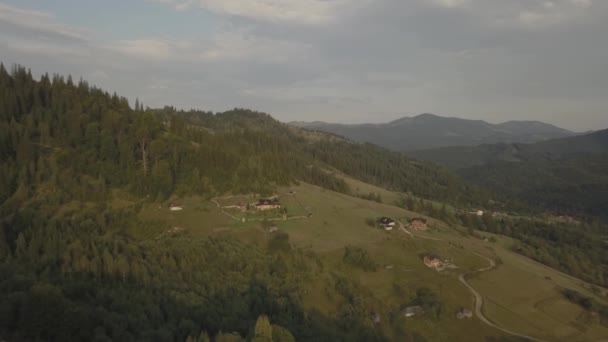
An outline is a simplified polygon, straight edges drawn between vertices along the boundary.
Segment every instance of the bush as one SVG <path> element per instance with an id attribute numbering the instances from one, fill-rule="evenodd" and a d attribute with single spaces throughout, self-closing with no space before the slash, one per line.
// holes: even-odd
<path id="1" fill-rule="evenodd" d="M 377 265 L 368 253 L 367 251 L 360 247 L 347 246 L 343 257 L 343 261 L 348 264 L 355 266 L 362 269 L 368 272 L 377 270 Z"/>

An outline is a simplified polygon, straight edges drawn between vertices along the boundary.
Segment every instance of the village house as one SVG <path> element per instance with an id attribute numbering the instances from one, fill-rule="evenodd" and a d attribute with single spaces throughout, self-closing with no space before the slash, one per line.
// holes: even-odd
<path id="1" fill-rule="evenodd" d="M 411 306 L 404 309 L 403 314 L 406 317 L 412 317 L 416 315 L 419 315 L 424 313 L 424 309 L 420 306 Z"/>
<path id="2" fill-rule="evenodd" d="M 441 266 L 442 262 L 441 258 L 439 256 L 435 255 L 429 255 L 424 257 L 424 263 L 427 267 L 434 268 Z"/>
<path id="3" fill-rule="evenodd" d="M 385 228 L 385 230 L 389 231 L 393 229 L 396 225 L 396 222 L 392 219 L 387 217 L 383 217 L 379 219 L 378 223 Z"/>
<path id="4" fill-rule="evenodd" d="M 473 313 L 471 310 L 463 308 L 462 308 L 457 312 L 456 317 L 459 319 L 469 319 L 473 317 Z"/>
<path id="5" fill-rule="evenodd" d="M 177 205 L 173 203 L 171 203 L 169 207 L 170 211 L 179 211 L 183 210 L 183 207 L 179 205 Z"/>
<path id="6" fill-rule="evenodd" d="M 272 198 L 274 199 L 260 199 L 258 203 L 255 206 L 257 210 L 266 211 L 264 210 L 280 209 L 281 205 L 277 198 Z"/>
<path id="7" fill-rule="evenodd" d="M 423 231 L 427 229 L 427 219 L 420 217 L 419 218 L 415 218 L 410 221 L 410 228 L 415 229 L 413 230 Z"/>

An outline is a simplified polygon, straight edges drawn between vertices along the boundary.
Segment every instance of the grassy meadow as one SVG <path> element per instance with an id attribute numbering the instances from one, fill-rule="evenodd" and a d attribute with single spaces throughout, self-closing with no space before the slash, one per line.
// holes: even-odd
<path id="1" fill-rule="evenodd" d="M 488 337 L 509 337 L 503 333 L 485 325 L 477 319 L 457 320 L 454 313 L 462 307 L 473 309 L 473 297 L 457 279 L 460 273 L 473 271 L 487 266 L 489 262 L 473 253 L 478 253 L 500 261 L 497 269 L 474 276 L 470 283 L 485 297 L 484 311 L 491 320 L 509 329 L 552 341 L 578 341 L 597 340 L 608 335 L 608 328 L 601 326 L 585 315 L 579 307 L 561 298 L 558 289 L 561 285 L 585 293 L 590 293 L 582 282 L 509 251 L 510 239 L 498 237 L 496 244 L 468 236 L 461 230 L 430 218 L 428 231 L 412 236 L 396 228 L 389 232 L 366 224 L 366 219 L 384 216 L 401 219 L 420 215 L 393 206 L 398 194 L 358 182 L 359 191 L 380 193 L 386 205 L 330 191 L 304 183 L 293 187 L 278 189 L 278 193 L 290 216 L 309 210 L 312 214 L 311 218 L 272 222 L 282 231 L 288 234 L 292 245 L 315 257 L 322 266 L 307 285 L 309 289 L 302 301 L 307 307 L 330 315 L 339 313 L 345 304 L 332 285 L 337 278 L 347 279 L 362 294 L 367 311 L 379 313 L 383 320 L 376 326 L 397 342 L 402 331 L 415 332 L 430 341 L 483 341 Z M 143 238 L 166 238 L 173 227 L 181 227 L 179 234 L 187 234 L 193 238 L 200 238 L 215 234 L 229 234 L 248 242 L 263 245 L 273 236 L 263 229 L 261 222 L 238 222 L 221 212 L 213 202 L 197 197 L 179 199 L 184 210 L 172 212 L 167 207 L 156 204 L 145 204 L 140 216 L 151 224 L 144 230 L 132 233 Z M 415 296 L 416 289 L 427 286 L 437 292 L 444 306 L 444 311 L 440 319 L 424 316 L 405 318 L 400 312 Z M 359 246 L 367 251 L 377 266 L 376 271 L 366 272 L 343 262 L 345 246 Z M 459 268 L 440 272 L 427 268 L 420 258 L 427 253 L 437 254 L 452 261 Z M 295 196 L 287 195 L 293 191 Z"/>

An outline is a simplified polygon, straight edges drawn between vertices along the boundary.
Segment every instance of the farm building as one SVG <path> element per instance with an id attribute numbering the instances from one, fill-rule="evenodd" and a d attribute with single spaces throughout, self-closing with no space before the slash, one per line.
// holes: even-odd
<path id="1" fill-rule="evenodd" d="M 427 229 L 427 219 L 420 217 L 419 218 L 415 218 L 410 221 L 410 227 L 415 230 L 423 231 Z"/>
<path id="2" fill-rule="evenodd" d="M 471 310 L 463 308 L 462 308 L 457 312 L 456 317 L 459 319 L 469 319 L 473 317 L 473 313 Z"/>
<path id="3" fill-rule="evenodd" d="M 183 210 L 183 207 L 179 205 L 177 205 L 173 203 L 171 203 L 169 207 L 170 210 L 173 211 L 179 211 Z"/>
<path id="4" fill-rule="evenodd" d="M 382 226 L 387 230 L 391 230 L 395 227 L 396 223 L 393 219 L 387 217 L 383 217 L 379 219 L 378 223 Z"/>
<path id="5" fill-rule="evenodd" d="M 281 208 L 281 204 L 277 198 L 272 198 L 274 199 L 260 199 L 258 203 L 255 206 L 257 210 L 262 210 L 262 211 L 266 210 L 279 209 Z"/>
<path id="6" fill-rule="evenodd" d="M 405 310 L 403 312 L 404 316 L 407 317 L 412 317 L 416 315 L 419 315 L 424 313 L 424 309 L 420 306 L 412 306 L 405 308 Z"/>
<path id="7" fill-rule="evenodd" d="M 435 255 L 429 255 L 424 257 L 424 263 L 427 267 L 436 268 L 440 266 L 441 266 L 442 262 L 441 258 L 439 256 Z"/>
<path id="8" fill-rule="evenodd" d="M 472 214 L 480 217 L 484 215 L 484 211 L 480 210 L 476 210 L 476 211 L 469 212 Z"/>

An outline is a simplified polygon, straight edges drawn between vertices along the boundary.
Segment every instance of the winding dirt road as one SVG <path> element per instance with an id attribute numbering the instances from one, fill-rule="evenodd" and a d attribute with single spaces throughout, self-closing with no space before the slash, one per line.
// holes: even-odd
<path id="1" fill-rule="evenodd" d="M 546 341 L 530 336 L 518 333 L 508 329 L 499 326 L 488 319 L 484 314 L 482 309 L 483 305 L 483 298 L 480 293 L 467 282 L 465 277 L 470 273 L 461 273 L 459 277 L 460 282 L 465 285 L 474 296 L 475 298 L 475 315 L 485 324 L 508 334 L 518 337 L 537 342 L 546 342 Z M 475 255 L 485 259 L 490 263 L 490 266 L 479 269 L 472 273 L 479 273 L 491 270 L 496 267 L 495 261 L 483 255 L 473 252 L 471 252 Z M 442 239 L 433 238 L 415 234 L 406 229 L 403 224 L 399 222 L 401 230 L 411 236 L 439 241 L 446 241 Z"/>
<path id="2" fill-rule="evenodd" d="M 480 320 L 487 325 L 511 335 L 533 341 L 542 342 L 546 341 L 530 336 L 521 334 L 499 326 L 489 320 L 484 314 L 482 310 L 483 304 L 483 298 L 476 289 L 471 286 L 466 280 L 465 278 L 468 273 L 461 273 L 459 277 L 460 282 L 464 284 L 470 291 L 474 295 L 475 299 L 475 313 Z M 485 259 L 489 261 L 490 266 L 474 271 L 477 273 L 488 271 L 496 267 L 495 261 L 482 255 L 472 252 L 476 255 Z"/>

